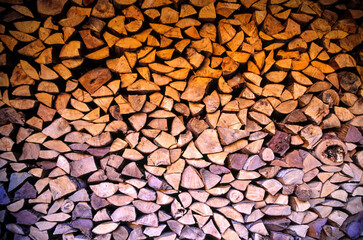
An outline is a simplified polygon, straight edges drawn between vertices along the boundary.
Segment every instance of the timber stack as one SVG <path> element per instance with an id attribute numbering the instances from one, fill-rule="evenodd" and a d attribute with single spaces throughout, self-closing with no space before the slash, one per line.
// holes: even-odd
<path id="1" fill-rule="evenodd" d="M 222 1 L 204 0 L 0 0 L 0 239 L 73 239 L 121 240 L 152 239 L 164 240 L 185 239 L 275 239 L 282 240 L 305 239 L 356 239 L 363 236 L 363 149 L 363 96 L 362 5 L 359 0 L 228 0 Z"/>

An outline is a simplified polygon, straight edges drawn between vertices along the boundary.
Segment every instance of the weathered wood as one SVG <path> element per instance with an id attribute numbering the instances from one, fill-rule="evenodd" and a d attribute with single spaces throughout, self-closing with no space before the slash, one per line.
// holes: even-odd
<path id="1" fill-rule="evenodd" d="M 285 155 L 286 151 L 289 149 L 290 145 L 290 135 L 284 132 L 278 131 L 276 131 L 276 135 L 267 143 L 267 145 L 272 151 L 281 155 L 281 156 Z"/>

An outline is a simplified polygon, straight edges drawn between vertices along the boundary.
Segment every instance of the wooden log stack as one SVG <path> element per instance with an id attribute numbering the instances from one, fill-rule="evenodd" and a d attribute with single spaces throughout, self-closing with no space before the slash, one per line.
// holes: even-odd
<path id="1" fill-rule="evenodd" d="M 359 0 L 227 0 L 223 1 L 205 0 L 0 0 L 0 238 L 24 240 L 71 239 L 123 240 L 150 239 L 166 240 L 183 239 L 275 239 L 282 240 L 305 239 L 356 239 L 363 236 L 363 149 L 363 96 L 362 5 Z"/>

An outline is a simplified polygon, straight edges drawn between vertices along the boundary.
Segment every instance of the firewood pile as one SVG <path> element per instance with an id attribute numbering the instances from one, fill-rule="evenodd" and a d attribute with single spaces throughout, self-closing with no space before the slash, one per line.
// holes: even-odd
<path id="1" fill-rule="evenodd" d="M 21 240 L 74 239 L 122 240 L 151 239 L 167 240 L 182 239 L 275 239 L 282 240 L 305 239 L 356 239 L 363 235 L 363 149 L 363 96 L 362 5 L 359 0 L 227 0 L 223 1 L 205 0 L 0 0 L 0 238 Z"/>

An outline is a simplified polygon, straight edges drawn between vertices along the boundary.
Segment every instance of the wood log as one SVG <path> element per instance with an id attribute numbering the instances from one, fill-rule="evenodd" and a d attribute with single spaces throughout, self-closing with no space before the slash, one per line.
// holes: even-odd
<path id="1" fill-rule="evenodd" d="M 331 135 L 325 135 L 319 144 L 316 148 L 316 156 L 324 163 L 330 165 L 339 165 L 343 163 L 345 156 L 347 153 L 347 149 L 345 144 L 336 137 L 335 137 Z"/>

